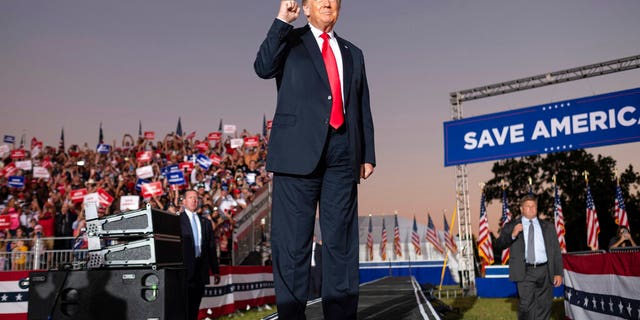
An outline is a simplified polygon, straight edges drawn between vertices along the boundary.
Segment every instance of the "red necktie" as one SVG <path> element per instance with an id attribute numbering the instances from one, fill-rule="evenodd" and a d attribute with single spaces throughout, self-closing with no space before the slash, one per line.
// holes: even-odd
<path id="1" fill-rule="evenodd" d="M 343 124 L 344 120 L 341 87 L 340 79 L 337 65 L 335 57 L 329 43 L 330 36 L 326 33 L 323 33 L 320 38 L 323 38 L 322 53 L 323 58 L 327 72 L 332 94 L 332 105 L 329 123 L 334 129 L 338 129 Z"/>

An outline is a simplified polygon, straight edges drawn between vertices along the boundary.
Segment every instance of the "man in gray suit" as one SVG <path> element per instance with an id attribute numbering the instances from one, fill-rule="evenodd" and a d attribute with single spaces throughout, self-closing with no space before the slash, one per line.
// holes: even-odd
<path id="1" fill-rule="evenodd" d="M 501 251 L 510 246 L 509 279 L 517 284 L 519 298 L 518 319 L 550 319 L 553 296 L 553 288 L 561 285 L 563 281 L 563 268 L 561 251 L 553 223 L 537 218 L 537 199 L 532 195 L 527 195 L 520 200 L 521 216 L 504 225 L 499 238 L 495 240 L 497 248 Z"/>

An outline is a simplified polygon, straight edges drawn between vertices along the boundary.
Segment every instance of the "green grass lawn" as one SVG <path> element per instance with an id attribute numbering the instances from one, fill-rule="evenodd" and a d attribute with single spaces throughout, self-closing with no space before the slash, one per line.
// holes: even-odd
<path id="1" fill-rule="evenodd" d="M 485 319 L 506 320 L 517 319 L 517 310 L 518 298 L 481 298 L 473 296 L 474 297 L 464 297 L 445 299 L 441 299 L 444 303 L 454 308 L 457 312 L 447 314 L 443 319 L 449 320 L 456 319 Z M 564 319 L 564 299 L 554 299 L 552 307 L 552 312 L 551 319 L 558 320 Z"/>

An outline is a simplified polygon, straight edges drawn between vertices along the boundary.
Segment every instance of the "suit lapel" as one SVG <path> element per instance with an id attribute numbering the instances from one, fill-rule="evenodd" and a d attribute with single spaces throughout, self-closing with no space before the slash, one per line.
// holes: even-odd
<path id="1" fill-rule="evenodd" d="M 343 104 L 345 108 L 348 106 L 349 96 L 351 85 L 350 85 L 353 74 L 353 58 L 347 42 L 340 38 L 334 31 L 334 35 L 335 35 L 338 42 L 342 57 L 343 69 L 343 82 L 342 84 L 344 97 L 343 98 Z"/>
<path id="2" fill-rule="evenodd" d="M 330 87 L 327 73 L 322 56 L 322 54 L 318 46 L 317 40 L 314 37 L 308 25 L 304 26 L 304 31 L 301 37 L 304 45 L 306 48 L 317 72 L 321 78 L 328 89 L 330 90 Z"/>

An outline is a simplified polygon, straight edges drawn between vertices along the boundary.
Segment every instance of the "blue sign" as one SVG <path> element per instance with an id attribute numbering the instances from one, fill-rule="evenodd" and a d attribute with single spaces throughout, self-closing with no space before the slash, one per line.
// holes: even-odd
<path id="1" fill-rule="evenodd" d="M 101 154 L 108 154 L 111 150 L 111 146 L 106 144 L 99 144 L 97 147 L 97 152 Z"/>
<path id="2" fill-rule="evenodd" d="M 24 176 L 10 176 L 8 180 L 8 185 L 9 187 L 18 188 L 23 188 L 25 183 Z"/>
<path id="3" fill-rule="evenodd" d="M 15 143 L 15 136 L 9 135 L 4 135 L 4 137 L 3 141 L 6 143 L 12 144 Z"/>
<path id="4" fill-rule="evenodd" d="M 165 177 L 167 177 L 169 174 L 177 172 L 182 172 L 177 164 L 173 164 L 175 165 L 166 166 L 161 169 L 161 174 Z"/>
<path id="5" fill-rule="evenodd" d="M 172 172 L 170 173 L 166 176 L 170 185 L 182 185 L 186 183 L 185 181 L 183 172 L 179 171 L 175 172 Z"/>
<path id="6" fill-rule="evenodd" d="M 447 122 L 444 123 L 444 164 L 447 166 L 564 151 L 640 141 L 640 87 L 623 91 L 569 100 Z"/>
<path id="7" fill-rule="evenodd" d="M 152 181 L 150 180 L 139 178 L 138 177 L 135 185 L 135 189 L 139 192 L 141 191 L 141 188 L 142 184 L 150 183 Z"/>
<path id="8" fill-rule="evenodd" d="M 203 154 L 198 154 L 196 160 L 197 163 L 202 169 L 207 170 L 208 170 L 212 163 L 212 160 L 207 156 Z"/>

